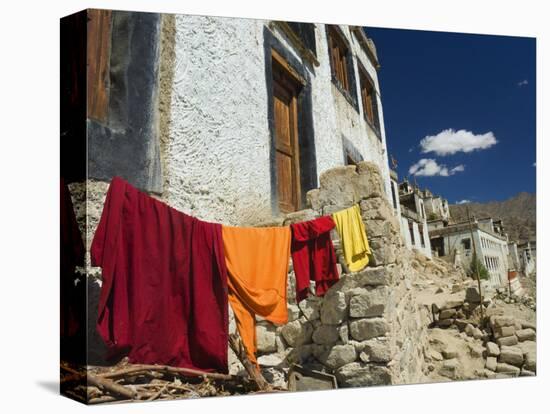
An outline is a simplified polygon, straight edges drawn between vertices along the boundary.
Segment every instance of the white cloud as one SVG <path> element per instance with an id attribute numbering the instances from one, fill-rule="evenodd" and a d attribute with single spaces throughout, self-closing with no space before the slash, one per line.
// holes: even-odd
<path id="1" fill-rule="evenodd" d="M 517 86 L 522 87 L 520 86 L 524 86 L 528 84 L 528 80 L 526 79 L 524 79 L 517 83 Z"/>
<path id="2" fill-rule="evenodd" d="M 457 172 L 463 172 L 465 168 L 466 167 L 462 164 L 460 164 L 450 170 L 450 173 L 451 175 Z"/>
<path id="3" fill-rule="evenodd" d="M 465 199 L 462 200 L 458 201 L 457 200 L 456 204 L 462 204 L 471 203 L 471 200 Z"/>
<path id="4" fill-rule="evenodd" d="M 450 169 L 445 165 L 439 165 L 436 160 L 432 159 L 425 159 L 423 158 L 409 168 L 409 174 L 417 176 L 447 176 L 454 175 L 455 173 L 464 171 L 465 167 L 464 165 L 458 165 Z"/>
<path id="5" fill-rule="evenodd" d="M 435 135 L 425 137 L 419 142 L 423 153 L 433 152 L 441 156 L 454 154 L 460 152 L 468 153 L 476 150 L 480 150 L 489 148 L 497 143 L 496 139 L 492 131 L 484 134 L 475 134 L 470 131 L 463 130 L 446 129 Z"/>

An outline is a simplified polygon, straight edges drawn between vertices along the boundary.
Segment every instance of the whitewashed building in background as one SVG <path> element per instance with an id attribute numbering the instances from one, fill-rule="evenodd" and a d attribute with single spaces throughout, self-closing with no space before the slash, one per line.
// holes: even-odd
<path id="1" fill-rule="evenodd" d="M 536 273 L 536 241 L 530 241 L 518 245 L 517 247 L 518 249 L 520 265 L 521 272 L 526 276 L 530 276 Z"/>
<path id="2" fill-rule="evenodd" d="M 399 212 L 401 233 L 407 247 L 411 249 L 416 249 L 428 257 L 432 258 L 432 250 L 429 235 L 424 202 L 421 196 L 421 191 L 406 180 L 398 185 L 399 209 L 394 209 Z"/>
<path id="3" fill-rule="evenodd" d="M 444 222 L 444 223 L 448 223 L 451 217 L 450 212 L 448 201 L 439 195 L 435 195 L 428 189 L 424 189 L 421 193 L 422 200 L 423 200 L 428 222 L 435 220 L 440 220 Z"/>
<path id="4" fill-rule="evenodd" d="M 466 268 L 470 267 L 474 253 L 474 244 L 478 257 L 488 270 L 490 286 L 499 287 L 507 284 L 509 267 L 508 261 L 508 240 L 506 236 L 495 232 L 491 219 L 476 220 L 474 217 L 470 223 L 466 222 L 451 224 L 447 226 L 430 230 L 431 247 L 437 252 L 438 256 L 460 265 Z"/>

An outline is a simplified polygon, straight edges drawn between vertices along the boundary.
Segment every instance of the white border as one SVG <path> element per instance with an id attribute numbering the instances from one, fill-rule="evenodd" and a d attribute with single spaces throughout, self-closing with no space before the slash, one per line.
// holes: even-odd
<path id="1" fill-rule="evenodd" d="M 542 1 L 525 0 L 521 1 L 388 1 L 366 2 L 339 0 L 332 2 L 285 0 L 262 2 L 193 0 L 181 1 L 92 1 L 66 0 L 55 2 L 17 1 L 3 2 L 0 27 L 2 47 L 0 102 L 2 118 L 0 125 L 0 162 L 2 198 L 0 202 L 0 307 L 1 405 L 4 412 L 39 410 L 78 413 L 86 407 L 58 396 L 55 392 L 58 368 L 58 204 L 58 139 L 59 17 L 88 7 L 324 22 L 345 23 L 372 26 L 529 36 L 536 36 L 538 53 L 537 74 L 538 152 L 537 156 L 538 200 L 538 344 L 538 377 L 507 380 L 456 382 L 447 384 L 398 386 L 295 394 L 254 396 L 145 404 L 102 406 L 101 411 L 164 412 L 198 411 L 243 412 L 396 412 L 449 413 L 480 412 L 547 412 L 546 401 L 549 388 L 547 354 L 548 345 L 547 312 L 548 293 L 545 270 L 550 269 L 545 252 L 548 246 L 548 220 L 544 216 L 548 203 L 544 188 L 548 174 L 544 159 L 548 160 L 548 145 L 543 142 L 543 100 L 549 96 L 543 65 L 549 55 L 548 15 Z"/>

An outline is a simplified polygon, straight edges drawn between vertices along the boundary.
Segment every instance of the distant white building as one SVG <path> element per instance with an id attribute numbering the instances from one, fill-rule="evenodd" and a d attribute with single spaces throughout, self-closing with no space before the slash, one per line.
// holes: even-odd
<path id="1" fill-rule="evenodd" d="M 508 260 L 508 242 L 507 237 L 494 231 L 493 222 L 489 219 L 477 220 L 473 218 L 471 225 L 467 222 L 452 224 L 445 227 L 437 228 L 430 231 L 430 243 L 439 256 L 446 258 L 450 261 L 455 262 L 455 258 L 459 258 L 459 264 L 466 268 L 470 268 L 474 252 L 474 243 L 478 257 L 488 270 L 489 276 L 489 283 L 494 287 L 499 287 L 507 284 L 509 267 Z"/>
<path id="2" fill-rule="evenodd" d="M 433 195 L 430 190 L 426 189 L 420 193 L 423 200 L 428 222 L 433 221 L 439 220 L 445 223 L 448 223 L 450 219 L 450 212 L 448 202 L 447 200 L 438 195 Z"/>
<path id="3" fill-rule="evenodd" d="M 423 253 L 427 257 L 432 257 L 432 249 L 430 243 L 425 207 L 420 190 L 405 180 L 398 186 L 399 207 L 398 207 L 401 231 L 401 233 L 407 247 L 411 249 L 416 249 Z"/>
<path id="4" fill-rule="evenodd" d="M 525 242 L 517 246 L 520 265 L 520 271 L 526 276 L 530 276 L 536 272 L 536 241 Z"/>
<path id="5" fill-rule="evenodd" d="M 508 244 L 508 254 L 509 268 L 518 271 L 522 270 L 521 269 L 521 265 L 519 253 L 517 243 L 514 241 L 509 241 Z"/>

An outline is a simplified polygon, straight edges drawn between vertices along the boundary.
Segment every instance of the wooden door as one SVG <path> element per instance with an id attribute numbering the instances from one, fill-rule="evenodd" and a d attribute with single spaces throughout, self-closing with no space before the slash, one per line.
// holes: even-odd
<path id="1" fill-rule="evenodd" d="M 297 117 L 297 96 L 299 92 L 300 85 L 284 67 L 274 59 L 273 64 L 273 98 L 275 133 L 276 163 L 276 170 L 279 210 L 284 213 L 295 211 L 300 208 L 300 176 Z"/>

